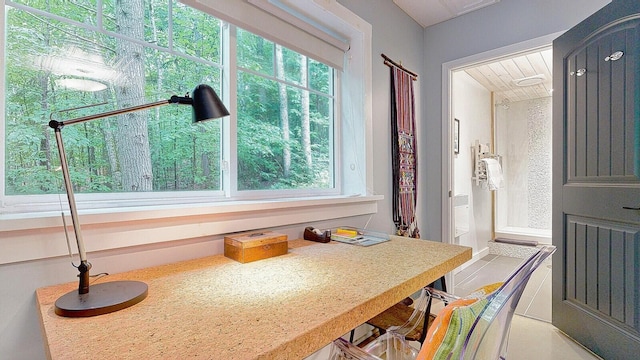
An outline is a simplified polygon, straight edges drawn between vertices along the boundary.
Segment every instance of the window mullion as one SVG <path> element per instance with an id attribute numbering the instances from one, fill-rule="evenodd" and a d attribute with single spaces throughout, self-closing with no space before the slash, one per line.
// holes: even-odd
<path id="1" fill-rule="evenodd" d="M 237 87 L 237 46 L 236 27 L 227 22 L 223 22 L 223 52 L 222 56 L 223 68 L 222 84 L 224 100 L 228 104 L 230 112 L 230 116 L 223 118 L 222 129 L 222 164 L 225 164 L 222 170 L 222 189 L 227 197 L 234 196 L 237 191 Z"/>

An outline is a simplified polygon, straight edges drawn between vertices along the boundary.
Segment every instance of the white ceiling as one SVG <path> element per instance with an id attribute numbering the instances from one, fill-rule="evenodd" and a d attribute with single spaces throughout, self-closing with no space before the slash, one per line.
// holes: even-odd
<path id="1" fill-rule="evenodd" d="M 478 65 L 472 68 L 463 69 L 464 71 L 477 81 L 484 87 L 493 92 L 496 103 L 507 102 L 514 102 L 551 96 L 552 88 L 552 50 L 550 47 L 545 49 L 496 60 L 492 62 Z M 534 78 L 542 79 L 537 84 Z M 528 83 L 533 85 L 524 86 Z"/>
<path id="2" fill-rule="evenodd" d="M 424 27 L 430 26 L 481 8 L 487 6 L 494 4 L 501 0 L 393 0 L 400 8 L 417 22 Z"/>

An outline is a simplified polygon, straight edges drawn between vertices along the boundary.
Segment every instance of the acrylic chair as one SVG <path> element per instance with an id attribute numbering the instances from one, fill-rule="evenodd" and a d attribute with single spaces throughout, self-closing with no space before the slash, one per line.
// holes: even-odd
<path id="1" fill-rule="evenodd" d="M 388 348 L 376 355 L 370 353 L 346 340 L 339 338 L 333 342 L 330 355 L 329 360 L 414 360 L 418 354 L 418 350 L 409 345 L 402 337 L 390 337 L 394 341 L 388 341 L 384 343 Z M 389 334 L 393 333 L 388 332 L 384 335 Z"/>
<path id="2" fill-rule="evenodd" d="M 353 340 L 353 329 L 350 337 L 351 341 L 347 342 L 341 338 L 334 341 L 332 348 L 332 356 L 329 360 L 341 360 L 345 359 L 364 360 L 376 360 L 380 359 L 389 360 L 415 360 L 420 350 L 409 344 L 409 341 L 414 341 L 421 336 L 423 340 L 426 334 L 422 335 L 415 328 L 422 328 L 425 317 L 425 313 L 429 313 L 430 303 L 427 288 L 423 288 L 418 298 L 414 300 L 411 307 L 403 302 L 397 304 L 385 312 L 391 315 L 380 316 L 372 324 L 368 321 L 370 325 L 377 324 L 378 327 L 383 325 L 406 314 L 407 320 L 401 326 L 390 326 L 384 330 L 384 333 L 377 338 L 369 345 L 361 349 L 351 343 Z M 412 309 L 408 313 L 406 309 Z M 432 321 L 435 316 L 431 316 Z M 444 281 L 442 285 L 444 288 Z"/>
<path id="3" fill-rule="evenodd" d="M 418 298 L 411 302 L 403 301 L 398 303 L 365 322 L 384 334 L 388 329 L 393 327 L 398 334 L 404 334 L 405 339 L 409 341 L 418 341 L 421 345 L 424 341 L 428 328 L 435 318 L 435 315 L 431 314 L 431 303 L 428 294 L 424 288 L 420 293 Z M 427 288 L 434 288 L 438 286 L 440 290 L 447 292 L 445 278 L 441 277 L 439 280 L 427 286 Z M 414 311 L 418 309 L 423 311 Z M 399 324 L 403 325 L 397 326 Z"/>
<path id="4" fill-rule="evenodd" d="M 454 335 L 455 329 L 451 331 L 445 331 L 444 325 L 434 321 L 433 327 L 429 329 L 426 340 L 417 359 L 506 359 L 507 346 L 511 323 L 515 310 L 523 292 L 533 272 L 551 255 L 555 252 L 556 246 L 543 246 L 516 269 L 504 282 L 498 289 L 477 300 L 478 304 L 485 303 L 473 322 L 468 331 L 464 330 L 464 319 L 459 330 L 460 334 L 466 333 L 466 336 Z M 439 331 L 443 340 L 439 345 L 435 343 Z M 451 314 L 463 319 L 464 314 L 453 314 L 455 308 Z M 451 302 L 447 307 L 453 308 L 455 303 Z M 468 308 L 473 308 L 475 304 L 470 304 Z M 461 346 L 456 346 L 462 342 Z"/>
<path id="5" fill-rule="evenodd" d="M 531 275 L 555 250 L 555 246 L 542 246 L 538 251 L 526 260 L 500 284 L 492 284 L 464 298 L 460 298 L 444 292 L 429 288 L 425 290 L 430 303 L 433 298 L 448 302 L 429 329 L 424 343 L 415 358 L 420 360 L 443 359 L 505 359 L 511 322 L 517 305 Z M 406 348 L 410 346 L 406 341 L 398 342 L 398 339 L 403 340 L 401 332 L 406 330 L 405 325 L 411 326 L 411 321 L 396 328 L 391 328 L 382 336 L 366 346 L 362 350 L 378 358 L 385 358 L 389 360 L 403 360 L 412 359 L 413 353 Z M 416 312 L 426 312 L 416 308 Z M 394 344 L 399 344 L 396 349 Z"/>
<path id="6" fill-rule="evenodd" d="M 337 338 L 339 339 L 334 340 L 332 344 L 329 360 L 381 360 L 381 358 L 366 352 L 352 343 L 341 338 Z"/>

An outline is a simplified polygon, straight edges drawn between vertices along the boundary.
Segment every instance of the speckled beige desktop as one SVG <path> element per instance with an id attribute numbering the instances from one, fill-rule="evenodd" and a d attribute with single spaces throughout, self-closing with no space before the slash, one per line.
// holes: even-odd
<path id="1" fill-rule="evenodd" d="M 367 247 L 336 243 L 317 243 L 304 240 L 290 240 L 288 254 L 244 264 L 220 255 L 111 275 L 103 280 L 140 280 L 148 284 L 149 294 L 145 300 L 134 306 L 114 313 L 86 318 L 65 318 L 55 315 L 53 304 L 58 297 L 78 286 L 72 283 L 37 289 L 37 305 L 41 316 L 46 352 L 51 359 L 230 359 L 300 359 L 314 352 L 355 327 L 470 259 L 472 255 L 471 248 L 393 236 L 391 241 Z"/>

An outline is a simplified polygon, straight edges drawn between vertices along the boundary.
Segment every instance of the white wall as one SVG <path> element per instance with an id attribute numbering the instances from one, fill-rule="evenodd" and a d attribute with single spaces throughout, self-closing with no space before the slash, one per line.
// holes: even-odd
<path id="1" fill-rule="evenodd" d="M 374 180 L 372 192 L 385 197 L 378 205 L 378 212 L 371 217 L 361 216 L 318 222 L 311 224 L 294 224 L 273 229 L 294 238 L 301 237 L 304 226 L 311 225 L 321 228 L 349 225 L 361 227 L 368 223 L 370 229 L 392 233 L 394 227 L 391 215 L 391 184 L 389 98 L 389 68 L 383 63 L 379 53 L 384 53 L 400 61 L 419 75 L 419 80 L 416 84 L 416 100 L 421 98 L 421 85 L 426 79 L 422 76 L 423 29 L 389 0 L 346 0 L 341 3 L 373 25 L 373 132 L 373 174 Z M 69 258 L 57 257 L 0 265 L 0 359 L 7 360 L 23 359 L 28 360 L 45 359 L 44 348 L 35 301 L 35 290 L 40 287 L 74 281 L 77 271 L 71 267 Z M 88 253 L 94 269 L 107 269 L 113 273 L 210 255 L 222 253 L 222 236 L 205 236 L 196 238 Z M 47 248 L 49 244 L 44 241 L 38 247 Z M 417 107 L 419 113 L 421 102 L 418 100 Z M 33 249 L 36 254 L 42 249 Z M 12 251 L 4 248 L 0 251 Z"/>
<path id="2" fill-rule="evenodd" d="M 460 150 L 454 159 L 454 195 L 463 194 L 469 195 L 468 233 L 459 236 L 459 244 L 473 247 L 474 255 L 487 248 L 487 244 L 491 239 L 491 191 L 476 185 L 472 179 L 474 159 L 471 152 L 472 146 L 477 139 L 483 144 L 491 143 L 491 95 L 489 91 L 463 71 L 458 71 L 454 73 L 452 81 L 453 117 L 460 121 Z"/>
<path id="3" fill-rule="evenodd" d="M 424 112 L 419 137 L 423 147 L 419 161 L 419 168 L 425 181 L 419 205 L 422 211 L 420 221 L 423 237 L 440 240 L 442 232 L 442 133 L 443 126 L 442 107 L 442 67 L 445 63 L 558 32 L 567 30 L 610 2 L 609 0 L 504 0 L 495 4 L 425 29 L 423 62 L 424 70 L 423 95 L 422 99 Z"/>

